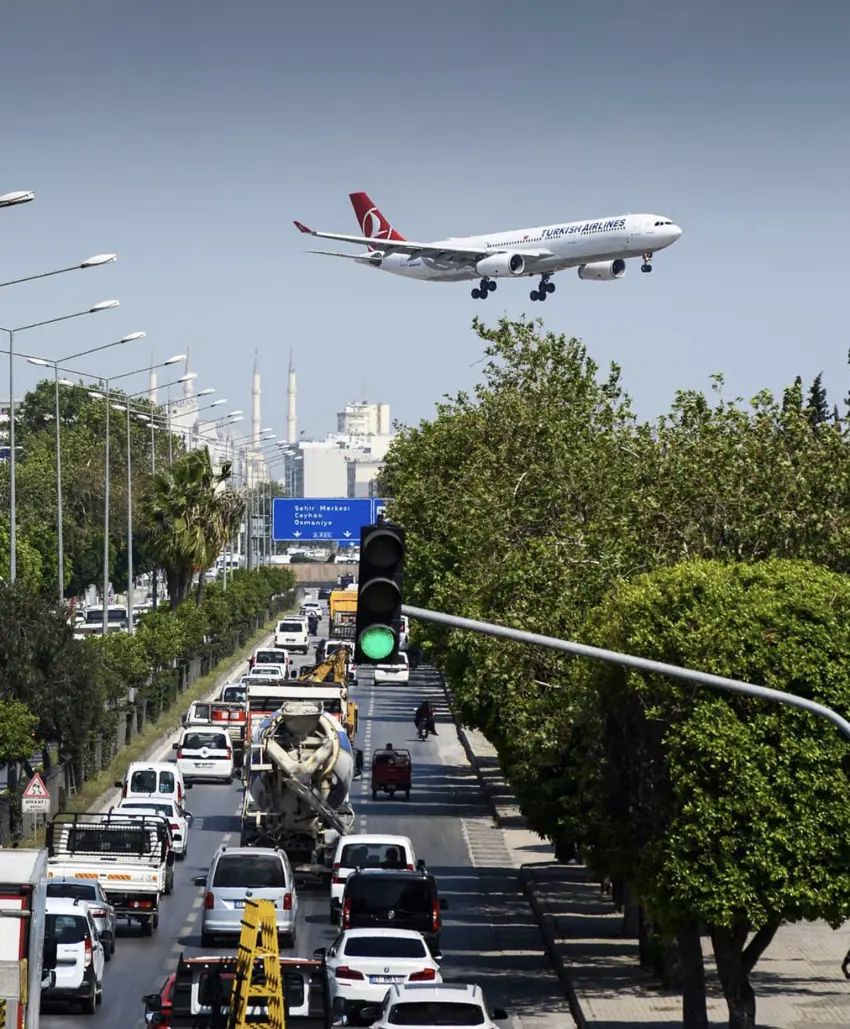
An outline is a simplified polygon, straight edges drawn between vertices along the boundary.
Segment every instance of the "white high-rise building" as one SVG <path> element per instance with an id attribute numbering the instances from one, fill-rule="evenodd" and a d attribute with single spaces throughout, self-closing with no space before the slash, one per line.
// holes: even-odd
<path id="1" fill-rule="evenodd" d="M 344 410 L 337 413 L 337 433 L 355 436 L 366 435 L 389 435 L 391 431 L 390 414 L 389 404 L 366 401 L 348 403 Z"/>

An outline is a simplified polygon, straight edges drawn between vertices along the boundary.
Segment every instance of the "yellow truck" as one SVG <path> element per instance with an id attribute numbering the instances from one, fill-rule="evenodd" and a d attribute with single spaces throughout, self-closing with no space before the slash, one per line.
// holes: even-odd
<path id="1" fill-rule="evenodd" d="M 354 638 L 357 606 L 357 590 L 333 590 L 329 599 L 329 639 L 341 640 Z"/>

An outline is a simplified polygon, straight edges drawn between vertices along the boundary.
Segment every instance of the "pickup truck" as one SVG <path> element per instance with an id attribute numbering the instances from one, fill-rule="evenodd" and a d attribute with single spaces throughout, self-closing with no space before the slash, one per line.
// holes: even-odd
<path id="1" fill-rule="evenodd" d="M 171 1029 L 195 1029 L 199 1026 L 214 1026 L 231 1023 L 230 1001 L 237 970 L 237 959 L 233 956 L 184 958 L 181 954 L 174 978 L 166 983 L 160 994 L 150 994 L 142 998 L 145 1008 L 145 1019 L 148 1025 L 167 1026 Z M 288 1029 L 327 1029 L 342 1024 L 342 1018 L 334 1014 L 327 984 L 327 974 L 322 961 L 300 958 L 280 958 L 284 1006 L 284 1023 Z M 252 1002 L 249 998 L 247 1012 L 247 1022 L 269 1024 L 267 1006 L 259 997 Z M 167 999 L 162 996 L 170 984 L 170 991 Z M 262 967 L 262 960 L 258 958 L 257 963 Z"/>
<path id="2" fill-rule="evenodd" d="M 48 878 L 97 879 L 119 917 L 140 923 L 142 936 L 151 936 L 159 921 L 159 898 L 166 888 L 169 869 L 173 868 L 175 856 L 170 844 L 167 822 L 162 817 L 129 816 L 118 811 L 104 812 L 62 812 L 52 819 L 47 828 Z"/>

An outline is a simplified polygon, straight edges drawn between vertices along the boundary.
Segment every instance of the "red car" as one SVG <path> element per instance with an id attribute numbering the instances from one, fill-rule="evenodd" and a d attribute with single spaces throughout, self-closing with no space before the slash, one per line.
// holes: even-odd
<path id="1" fill-rule="evenodd" d="M 158 993 L 146 996 L 141 999 L 145 1005 L 145 1024 L 153 1026 L 157 1026 L 161 1029 L 169 1029 L 171 1022 L 171 1015 L 173 1003 L 173 991 L 177 973 L 172 973 L 165 981 Z"/>

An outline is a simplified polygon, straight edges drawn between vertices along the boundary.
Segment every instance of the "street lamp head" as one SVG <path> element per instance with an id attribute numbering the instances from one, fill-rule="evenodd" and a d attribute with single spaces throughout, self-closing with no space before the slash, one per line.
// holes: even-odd
<path id="1" fill-rule="evenodd" d="M 207 388 L 200 391 L 195 396 L 201 397 L 214 394 L 217 391 L 213 388 Z"/>
<path id="2" fill-rule="evenodd" d="M 231 417 L 240 416 L 244 414 L 244 411 L 238 409 L 231 412 L 230 412 L 228 416 Z"/>
<path id="3" fill-rule="evenodd" d="M 120 301 L 116 299 L 100 302 L 89 309 L 89 313 L 96 313 L 101 311 L 115 308 L 120 306 Z"/>
<path id="4" fill-rule="evenodd" d="M 189 373 L 176 380 L 179 383 L 183 383 L 194 380 L 197 377 L 198 373 Z"/>
<path id="5" fill-rule="evenodd" d="M 118 254 L 98 254 L 82 262 L 80 266 L 82 268 L 86 268 L 93 267 L 115 262 L 117 259 Z"/>
<path id="6" fill-rule="evenodd" d="M 122 344 L 141 339 L 146 337 L 146 333 L 142 331 L 138 332 L 132 333 L 121 338 L 118 342 Z"/>
<path id="7" fill-rule="evenodd" d="M 229 419 L 228 424 L 235 424 L 242 421 L 243 419 L 244 421 L 243 416 L 237 416 L 237 417 Z"/>
<path id="8" fill-rule="evenodd" d="M 114 403 L 111 405 L 114 410 L 121 411 L 125 411 L 126 409 L 125 405 Z"/>
<path id="9" fill-rule="evenodd" d="M 270 427 L 265 427 L 267 428 L 262 428 L 259 432 L 264 433 L 272 432 L 274 428 Z"/>
<path id="10" fill-rule="evenodd" d="M 151 418 L 149 416 L 142 414 L 136 414 L 135 417 L 140 420 L 147 422 L 151 422 Z"/>
<path id="11" fill-rule="evenodd" d="M 228 400 L 224 399 L 220 399 L 211 403 L 210 407 L 220 406 L 226 404 Z"/>
<path id="12" fill-rule="evenodd" d="M 89 397 L 95 399 L 104 399 L 103 394 L 95 391 L 89 391 L 88 394 Z"/>
<path id="13" fill-rule="evenodd" d="M 27 361 L 31 364 L 44 367 L 48 367 L 50 363 L 46 360 L 39 358 L 28 358 Z"/>
<path id="14" fill-rule="evenodd" d="M 185 361 L 187 355 L 183 354 L 179 354 L 171 357 L 164 362 L 164 365 L 167 366 Z"/>
<path id="15" fill-rule="evenodd" d="M 58 379 L 58 384 L 64 386 L 69 387 L 73 387 L 74 383 L 70 380 L 64 378 Z"/>
<path id="16" fill-rule="evenodd" d="M 36 194 L 32 191 L 14 191 L 0 195 L 0 208 L 5 207 L 17 206 L 34 200 Z"/>

